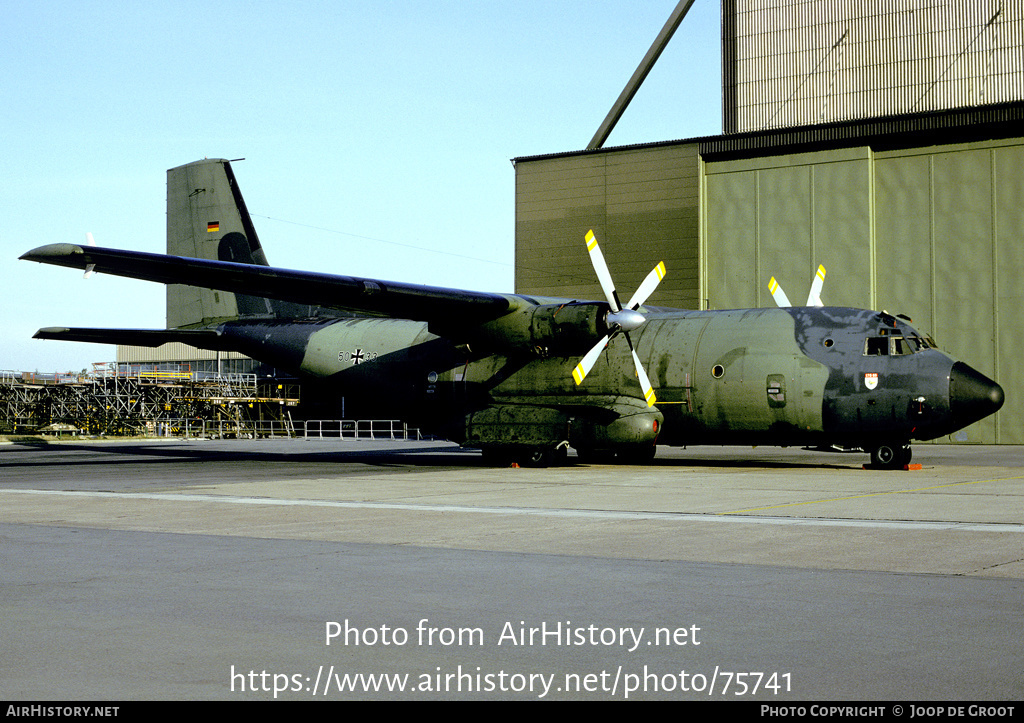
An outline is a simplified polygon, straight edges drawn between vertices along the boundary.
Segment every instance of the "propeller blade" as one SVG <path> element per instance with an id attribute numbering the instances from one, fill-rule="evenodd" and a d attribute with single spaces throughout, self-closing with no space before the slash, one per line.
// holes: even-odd
<path id="1" fill-rule="evenodd" d="M 638 328 L 646 322 L 646 317 L 637 310 L 655 290 L 666 273 L 664 263 L 660 262 L 647 276 L 636 291 L 625 308 L 621 305 L 604 257 L 598 245 L 594 231 L 590 230 L 586 235 L 587 248 L 594 268 L 611 309 L 605 318 L 610 332 L 588 351 L 573 370 L 573 378 L 578 386 L 593 368 L 601 354 L 615 335 L 623 333 L 630 348 L 638 379 L 648 406 L 653 406 L 656 401 L 654 390 L 629 337 L 629 332 Z"/>
<path id="2" fill-rule="evenodd" d="M 573 377 L 577 385 L 580 385 L 586 376 L 591 370 L 602 352 L 612 337 L 609 334 L 596 344 L 580 361 L 573 371 Z"/>
<path id="3" fill-rule="evenodd" d="M 823 303 L 820 297 L 826 273 L 824 265 L 819 265 L 810 289 L 805 306 L 815 306 L 822 307 Z M 776 303 L 780 307 L 790 307 L 792 304 L 773 275 L 770 280 L 769 285 L 769 289 Z"/>
<path id="4" fill-rule="evenodd" d="M 585 237 L 588 251 L 599 282 L 614 313 L 622 309 L 609 271 L 603 255 L 597 242 L 594 232 L 590 229 Z"/>
<path id="5" fill-rule="evenodd" d="M 657 287 L 666 274 L 664 262 L 660 262 L 647 276 L 638 288 L 628 303 L 626 308 L 634 310 L 638 309 L 647 299 Z"/>
<path id="6" fill-rule="evenodd" d="M 656 397 L 654 391 L 647 375 L 634 348 L 632 353 L 637 375 L 639 381 L 646 401 L 649 407 L 654 405 L 656 401 Z"/>
<path id="7" fill-rule="evenodd" d="M 786 294 L 776 280 L 774 276 L 772 276 L 769 283 L 769 289 L 778 307 L 788 307 L 792 306 Z"/>
<path id="8" fill-rule="evenodd" d="M 806 306 L 823 306 L 820 294 L 822 290 L 825 277 L 826 271 L 823 265 L 819 265 L 808 296 Z"/>

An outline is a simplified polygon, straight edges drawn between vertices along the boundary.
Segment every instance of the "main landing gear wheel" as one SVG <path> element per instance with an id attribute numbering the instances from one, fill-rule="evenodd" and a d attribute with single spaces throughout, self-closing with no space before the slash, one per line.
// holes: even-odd
<path id="1" fill-rule="evenodd" d="M 528 450 L 521 455 L 520 462 L 523 467 L 544 468 L 551 466 L 555 463 L 556 453 L 555 449 L 545 448 L 536 448 Z"/>
<path id="2" fill-rule="evenodd" d="M 556 447 L 521 447 L 507 446 L 487 447 L 481 450 L 484 462 L 489 466 L 500 467 L 506 467 L 516 465 L 524 467 L 541 468 L 563 464 L 567 456 L 567 449 L 564 443 Z"/>
<path id="3" fill-rule="evenodd" d="M 912 456 L 912 450 L 910 445 L 906 443 L 898 444 L 882 444 L 875 447 L 870 451 L 871 463 L 873 467 L 884 469 L 901 469 L 910 463 Z"/>
<path id="4" fill-rule="evenodd" d="M 519 457 L 520 464 L 525 467 L 542 468 L 564 464 L 567 457 L 567 445 L 564 443 L 556 447 L 542 447 L 530 448 L 524 451 Z"/>

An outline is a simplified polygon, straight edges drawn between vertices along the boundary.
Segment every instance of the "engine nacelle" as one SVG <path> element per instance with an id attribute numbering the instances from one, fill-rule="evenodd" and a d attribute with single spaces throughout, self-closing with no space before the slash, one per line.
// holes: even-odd
<path id="1" fill-rule="evenodd" d="M 559 408 L 534 405 L 494 405 L 468 415 L 465 420 L 465 432 L 463 444 L 469 447 L 515 449 L 553 449 L 563 446 L 566 441 L 583 455 L 590 453 L 616 452 L 634 455 L 644 449 L 652 455 L 664 418 L 659 410 L 626 403 L 620 403 L 604 408 L 570 413 Z"/>
<path id="2" fill-rule="evenodd" d="M 663 414 L 657 409 L 635 407 L 628 405 L 615 405 L 611 411 L 617 415 L 611 419 L 602 419 L 598 416 L 578 416 L 572 420 L 568 442 L 575 448 L 583 450 L 605 450 L 642 445 L 654 445 L 660 432 L 664 419 Z"/>
<path id="3" fill-rule="evenodd" d="M 465 445 L 470 446 L 496 446 L 552 448 L 567 439 L 570 418 L 564 411 L 554 408 L 531 405 L 494 405 L 466 416 L 465 424 Z"/>
<path id="4" fill-rule="evenodd" d="M 572 302 L 561 304 L 549 304 L 527 305 L 491 322 L 475 326 L 458 336 L 465 339 L 472 348 L 508 354 L 528 353 L 543 356 L 570 356 L 583 354 L 608 332 L 605 318 L 609 309 L 608 304 L 597 302 Z"/>

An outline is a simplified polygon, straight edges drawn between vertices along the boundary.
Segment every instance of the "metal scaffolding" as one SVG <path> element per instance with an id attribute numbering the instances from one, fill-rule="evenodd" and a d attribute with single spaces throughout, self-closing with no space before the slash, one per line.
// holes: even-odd
<path id="1" fill-rule="evenodd" d="M 192 371 L 184 364 L 160 369 L 110 363 L 94 365 L 92 373 L 70 374 L 46 374 L 6 371 L 0 372 L 0 433 L 27 434 L 58 430 L 63 432 L 99 435 L 177 434 L 185 430 L 232 430 L 236 434 L 250 434 L 265 422 L 283 423 L 285 429 L 291 426 L 290 408 L 299 402 L 297 397 L 285 397 L 295 389 L 278 387 L 273 394 L 260 395 L 255 374 L 220 374 Z"/>

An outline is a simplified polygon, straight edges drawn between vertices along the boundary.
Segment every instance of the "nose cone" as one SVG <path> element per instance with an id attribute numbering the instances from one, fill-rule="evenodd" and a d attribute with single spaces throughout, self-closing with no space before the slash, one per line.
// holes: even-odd
<path id="1" fill-rule="evenodd" d="M 1004 401 L 1004 392 L 1000 385 L 964 363 L 956 362 L 951 369 L 949 387 L 950 409 L 955 427 L 959 429 L 994 413 L 1000 409 Z"/>

